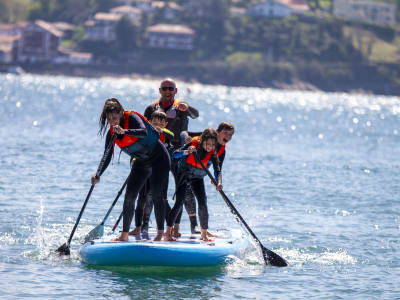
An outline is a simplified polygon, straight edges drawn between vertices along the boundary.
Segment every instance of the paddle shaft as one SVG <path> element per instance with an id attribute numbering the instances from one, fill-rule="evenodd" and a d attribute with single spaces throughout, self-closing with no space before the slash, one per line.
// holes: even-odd
<path id="1" fill-rule="evenodd" d="M 87 195 L 84 203 L 79 214 L 69 238 L 67 242 L 67 246 L 68 248 L 72 240 L 73 236 L 80 221 L 80 219 L 84 211 L 90 197 L 95 185 L 93 184 L 92 184 Z M 102 170 L 106 160 L 113 146 L 116 135 L 114 135 L 109 142 L 106 149 L 100 162 L 96 173 L 96 177 L 100 178 L 100 173 Z"/>
<path id="2" fill-rule="evenodd" d="M 238 221 L 240 221 L 240 223 L 244 225 L 247 230 L 261 249 L 263 253 L 263 255 L 266 251 L 269 256 L 274 256 L 268 261 L 264 254 L 263 258 L 266 264 L 271 264 L 271 263 L 275 257 L 276 256 L 280 257 L 276 254 L 270 250 L 264 247 L 261 242 L 248 225 L 235 207 L 226 195 L 223 190 L 218 190 L 224 200 L 235 216 Z M 219 185 L 218 184 L 217 182 L 210 172 L 205 166 L 198 156 L 197 152 L 193 152 L 194 155 L 197 161 L 199 162 L 203 169 L 207 174 L 215 186 Z M 281 259 L 284 261 L 282 258 Z"/>
<path id="3" fill-rule="evenodd" d="M 112 210 L 126 186 L 128 182 L 129 178 L 129 176 L 128 176 L 123 185 L 119 191 L 111 206 L 107 212 L 102 222 L 101 221 L 101 225 L 104 225 Z"/>
<path id="4" fill-rule="evenodd" d="M 112 232 L 114 232 L 118 225 L 123 215 L 123 211 L 122 211 L 119 216 L 117 220 L 112 229 Z"/>

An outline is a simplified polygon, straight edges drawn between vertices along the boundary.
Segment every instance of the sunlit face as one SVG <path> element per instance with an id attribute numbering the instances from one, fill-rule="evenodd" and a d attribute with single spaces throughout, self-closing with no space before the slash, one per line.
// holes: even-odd
<path id="1" fill-rule="evenodd" d="M 224 129 L 218 132 L 217 130 L 217 136 L 218 142 L 220 145 L 224 145 L 228 143 L 231 140 L 234 133 L 234 130 L 232 130 Z"/>
<path id="2" fill-rule="evenodd" d="M 165 128 L 167 124 L 166 120 L 164 119 L 154 118 L 151 120 L 151 124 L 156 127 L 163 128 Z"/>
<path id="3" fill-rule="evenodd" d="M 215 139 L 213 139 L 209 138 L 209 139 L 203 141 L 202 145 L 203 149 L 207 152 L 211 152 L 215 150 L 216 143 Z"/>
<path id="4" fill-rule="evenodd" d="M 177 92 L 177 89 L 175 83 L 171 81 L 163 81 L 160 86 L 159 91 L 161 95 L 162 100 L 167 101 L 172 101 L 174 98 Z"/>
<path id="5" fill-rule="evenodd" d="M 107 113 L 106 116 L 107 122 L 109 123 L 110 127 L 112 127 L 120 124 L 120 121 L 122 116 L 122 112 L 118 113 L 114 113 L 114 112 L 112 113 Z"/>

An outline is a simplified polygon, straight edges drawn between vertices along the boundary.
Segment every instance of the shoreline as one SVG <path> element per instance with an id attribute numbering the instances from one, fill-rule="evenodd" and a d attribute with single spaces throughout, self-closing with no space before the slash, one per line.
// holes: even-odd
<path id="1" fill-rule="evenodd" d="M 127 67 L 113 66 L 94 66 L 48 65 L 21 65 L 22 73 L 10 72 L 16 74 L 30 74 L 62 76 L 89 78 L 125 78 L 134 79 L 157 80 L 161 80 L 167 77 L 171 77 L 178 81 L 192 83 L 211 85 L 223 85 L 233 87 L 249 87 L 268 88 L 282 90 L 317 91 L 329 93 L 342 93 L 372 95 L 397 96 L 400 94 L 400 85 L 398 85 L 380 88 L 378 92 L 370 87 L 364 88 L 356 85 L 352 86 L 348 84 L 332 83 L 327 89 L 312 83 L 301 79 L 297 77 L 289 77 L 288 80 L 263 80 L 260 85 L 260 81 L 253 85 L 243 84 L 238 84 L 224 80 L 215 80 L 213 83 L 212 80 L 205 80 L 184 72 L 176 72 L 174 69 L 166 74 L 163 69 L 159 75 L 154 73 L 155 70 L 150 70 L 153 72 L 127 72 Z M 17 68 L 13 65 L 13 69 Z"/>

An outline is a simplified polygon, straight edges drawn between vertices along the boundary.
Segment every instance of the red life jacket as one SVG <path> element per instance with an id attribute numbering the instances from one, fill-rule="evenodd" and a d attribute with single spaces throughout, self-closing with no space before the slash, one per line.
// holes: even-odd
<path id="1" fill-rule="evenodd" d="M 219 157 L 224 153 L 225 149 L 225 145 L 221 145 L 219 151 L 217 153 L 218 158 Z"/>
<path id="2" fill-rule="evenodd" d="M 183 102 L 181 100 L 175 99 L 172 105 L 173 108 L 176 108 L 179 104 L 179 103 Z M 160 107 L 162 108 L 159 103 L 160 101 L 160 99 L 158 99 L 157 101 L 156 99 L 155 105 L 154 103 L 156 109 L 160 108 Z"/>
<path id="3" fill-rule="evenodd" d="M 217 153 L 217 156 L 220 157 L 221 157 L 222 153 L 223 154 L 225 150 L 225 145 L 220 145 L 220 147 Z M 192 140 L 196 138 L 197 139 L 199 139 L 199 136 L 195 136 L 197 137 L 193 137 Z"/>
<path id="4" fill-rule="evenodd" d="M 202 169 L 202 167 L 200 163 L 196 160 L 195 156 L 191 153 L 186 160 L 186 163 L 192 166 L 197 168 Z M 203 166 L 207 166 L 214 152 L 208 152 L 202 160 L 202 163 L 205 165 Z M 191 144 L 191 146 L 197 147 L 200 140 L 200 137 L 193 137 Z"/>
<path id="5" fill-rule="evenodd" d="M 115 139 L 115 144 L 117 144 L 122 150 L 122 148 L 127 147 L 135 143 L 139 138 L 124 134 L 122 139 Z M 143 121 L 148 122 L 148 120 L 143 116 L 137 112 L 135 111 L 124 111 L 124 120 L 123 129 L 129 129 L 129 116 L 132 112 L 133 113 L 137 115 L 143 119 Z M 110 127 L 110 134 L 113 135 L 114 131 L 112 127 Z"/>

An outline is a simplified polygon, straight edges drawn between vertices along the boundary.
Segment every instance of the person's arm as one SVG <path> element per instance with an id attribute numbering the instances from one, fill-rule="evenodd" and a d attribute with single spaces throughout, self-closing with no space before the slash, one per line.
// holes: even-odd
<path id="1" fill-rule="evenodd" d="M 201 132 L 196 132 L 186 131 L 182 131 L 180 135 L 181 139 L 181 141 L 185 144 L 191 141 L 193 137 L 199 136 L 203 133 Z"/>
<path id="2" fill-rule="evenodd" d="M 188 109 L 187 111 L 189 116 L 193 119 L 195 119 L 199 117 L 199 111 L 195 108 L 189 105 Z"/>
<path id="3" fill-rule="evenodd" d="M 221 190 L 222 188 L 222 173 L 220 167 L 220 165 L 218 157 L 216 153 L 214 153 L 211 158 L 212 163 L 213 165 L 214 171 L 216 175 L 217 184 L 216 188 L 217 190 Z"/>
<path id="4" fill-rule="evenodd" d="M 173 155 L 173 158 L 177 159 L 182 157 L 188 154 L 188 149 L 191 145 L 191 143 L 188 143 L 186 144 L 180 148 L 174 151 L 172 157 Z"/>
<path id="5" fill-rule="evenodd" d="M 99 176 L 95 175 L 94 174 L 91 178 L 91 184 L 93 185 L 99 182 L 101 176 L 107 168 L 111 160 L 113 153 L 113 151 L 110 151 L 107 156 L 101 169 L 99 173 Z M 110 131 L 108 131 L 106 136 L 105 147 L 104 153 L 105 153 L 111 140 L 111 136 Z M 112 147 L 114 147 L 113 145 Z"/>
<path id="6" fill-rule="evenodd" d="M 147 136 L 147 129 L 141 117 L 140 117 L 136 114 L 131 113 L 129 116 L 129 129 L 125 129 L 125 134 L 135 137 L 142 138 L 146 136 Z"/>

